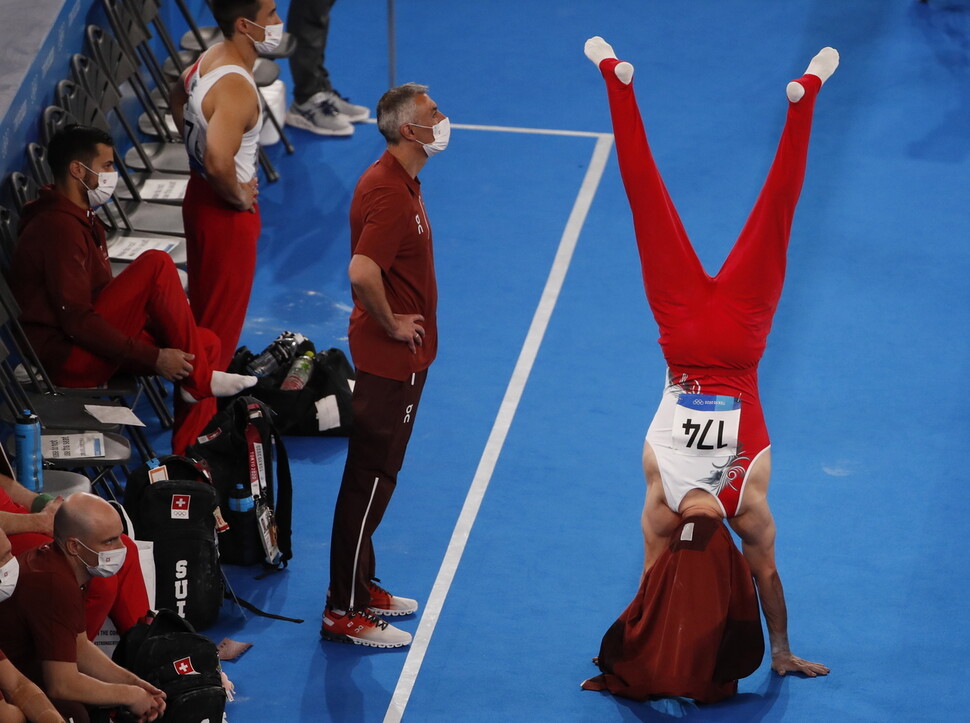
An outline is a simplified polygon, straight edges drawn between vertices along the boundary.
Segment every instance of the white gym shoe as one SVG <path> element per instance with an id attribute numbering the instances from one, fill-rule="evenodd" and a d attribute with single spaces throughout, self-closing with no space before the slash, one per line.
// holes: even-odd
<path id="1" fill-rule="evenodd" d="M 370 612 L 349 611 L 341 615 L 334 612 L 331 608 L 327 607 L 323 615 L 323 622 L 320 633 L 322 638 L 326 640 L 380 648 L 395 648 L 409 645 L 412 640 L 411 634 L 395 627 Z"/>
<path id="2" fill-rule="evenodd" d="M 331 93 L 318 92 L 302 104 L 292 103 L 286 115 L 286 124 L 321 135 L 338 136 L 348 136 L 353 134 L 354 128 L 347 116 L 341 113 L 331 99 Z"/>

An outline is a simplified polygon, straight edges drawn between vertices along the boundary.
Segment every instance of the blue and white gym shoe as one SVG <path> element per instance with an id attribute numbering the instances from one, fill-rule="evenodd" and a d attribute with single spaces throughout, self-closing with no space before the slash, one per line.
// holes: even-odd
<path id="1" fill-rule="evenodd" d="M 291 126 L 303 129 L 320 135 L 337 136 L 348 136 L 353 134 L 354 128 L 348 117 L 341 113 L 331 98 L 332 93 L 319 92 L 302 104 L 292 103 L 286 115 L 286 123 Z"/>

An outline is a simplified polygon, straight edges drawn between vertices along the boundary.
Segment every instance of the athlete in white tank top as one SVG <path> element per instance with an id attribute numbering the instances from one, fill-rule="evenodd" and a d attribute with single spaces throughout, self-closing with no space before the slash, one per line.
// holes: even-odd
<path id="1" fill-rule="evenodd" d="M 224 65 L 211 70 L 203 75 L 201 71 L 201 65 L 205 55 L 204 53 L 190 70 L 185 80 L 185 87 L 188 99 L 184 107 L 184 137 L 191 168 L 205 176 L 204 161 L 208 123 L 202 110 L 203 100 L 210 89 L 222 78 L 230 74 L 242 75 L 256 91 L 256 85 L 251 75 L 242 67 L 235 65 Z M 256 175 L 259 136 L 262 125 L 262 110 L 260 106 L 258 120 L 254 126 L 243 134 L 240 146 L 234 158 L 237 180 L 241 183 L 247 182 Z"/>

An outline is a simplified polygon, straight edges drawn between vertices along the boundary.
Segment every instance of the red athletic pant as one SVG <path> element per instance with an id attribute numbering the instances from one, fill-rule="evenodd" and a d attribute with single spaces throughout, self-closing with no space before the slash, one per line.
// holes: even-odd
<path id="1" fill-rule="evenodd" d="M 396 486 L 397 476 L 402 466 L 427 373 L 424 369 L 403 381 L 392 380 L 361 371 L 357 372 L 352 402 L 354 423 L 348 444 L 348 454 L 334 513 L 331 544 L 330 593 L 330 606 L 339 610 L 362 610 L 371 602 L 366 583 L 375 577 L 376 562 L 371 538 L 380 523 Z"/>
<path id="2" fill-rule="evenodd" d="M 94 303 L 94 310 L 127 336 L 138 338 L 161 347 L 180 349 L 196 355 L 191 362 L 194 371 L 181 384 L 196 399 L 211 398 L 210 380 L 213 369 L 226 369 L 217 365 L 220 352 L 219 339 L 210 330 L 197 326 L 173 261 L 169 255 L 152 249 L 140 255 L 104 287 Z M 120 368 L 118 360 L 97 356 L 75 345 L 64 365 L 54 377 L 56 384 L 73 387 L 97 386 L 106 383 Z M 214 399 L 193 405 L 181 404 L 176 393 L 176 415 L 173 430 L 173 451 L 181 453 L 187 443 L 193 442 L 215 411 Z"/>
<path id="3" fill-rule="evenodd" d="M 761 358 L 784 281 L 788 241 L 796 204 L 802 187 L 814 104 L 821 82 L 815 75 L 806 75 L 797 80 L 806 90 L 801 101 L 789 104 L 785 127 L 772 166 L 755 206 L 719 273 L 712 278 L 704 271 L 664 185 L 648 145 L 632 84 L 624 85 L 613 73 L 618 60 L 608 59 L 599 64 L 607 86 L 620 170 L 632 212 L 647 298 L 660 329 L 660 343 L 671 370 L 724 369 L 753 371 Z"/>
<path id="4" fill-rule="evenodd" d="M 249 301 L 256 265 L 257 243 L 261 227 L 258 205 L 253 212 L 235 210 L 217 195 L 203 176 L 193 173 L 190 178 L 182 208 L 186 236 L 190 298 L 194 315 L 199 325 L 214 331 L 222 344 L 216 368 L 223 370 L 227 368 L 237 348 Z"/>

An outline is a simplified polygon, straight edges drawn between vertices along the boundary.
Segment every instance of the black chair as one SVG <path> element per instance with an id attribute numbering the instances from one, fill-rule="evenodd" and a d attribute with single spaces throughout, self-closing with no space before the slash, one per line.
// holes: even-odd
<path id="1" fill-rule="evenodd" d="M 109 75 L 102 70 L 101 65 L 89 56 L 79 53 L 72 56 L 71 61 L 72 75 L 75 81 L 87 90 L 88 94 L 98 102 L 103 112 L 109 116 L 113 113 L 129 138 L 138 137 L 121 105 L 122 95 Z M 170 113 L 166 111 L 162 115 L 162 123 L 166 133 L 163 138 L 163 129 L 156 127 L 158 120 L 143 109 L 137 120 L 137 130 L 145 136 L 159 139 L 182 146 L 179 132 Z"/>
<path id="2" fill-rule="evenodd" d="M 167 134 L 159 107 L 150 89 L 138 71 L 137 63 L 128 54 L 104 29 L 96 25 L 86 26 L 85 34 L 91 55 L 103 70 L 114 86 L 116 91 L 121 94 L 123 85 L 127 84 L 144 111 L 149 117 L 157 133 L 170 142 L 176 140 Z M 158 100 L 164 100 L 163 108 L 167 111 L 167 98 L 162 99 L 160 90 Z"/>
<path id="3" fill-rule="evenodd" d="M 175 45 L 171 35 L 160 16 L 161 0 L 124 0 L 130 12 L 142 25 L 146 34 L 151 35 L 150 25 L 161 41 L 169 56 L 163 64 L 162 69 L 165 74 L 176 77 L 198 57 L 199 49 L 184 48 L 180 51 Z"/>
<path id="4" fill-rule="evenodd" d="M 0 334 L 0 385 L 4 394 L 13 404 L 13 410 L 0 410 L 0 420 L 8 424 L 14 425 L 18 411 L 29 409 L 41 417 L 44 428 L 56 431 L 75 430 L 87 430 L 105 432 L 117 432 L 119 425 L 99 422 L 84 409 L 84 405 L 92 403 L 90 399 L 80 396 L 40 393 L 26 390 L 16 379 L 8 344 L 3 338 L 7 334 Z M 97 403 L 109 406 L 122 406 L 118 403 L 107 400 L 101 400 Z"/>
<path id="5" fill-rule="evenodd" d="M 167 97 L 173 76 L 164 72 L 163 65 L 155 55 L 148 42 L 152 38 L 147 28 L 122 0 L 101 0 L 101 4 L 107 16 L 115 37 L 136 66 L 140 62 L 146 67 L 156 86 Z M 178 77 L 179 70 L 174 77 Z"/>
<path id="6" fill-rule="evenodd" d="M 114 499 L 123 492 L 114 467 L 124 467 L 131 458 L 131 448 L 127 439 L 116 431 L 94 428 L 101 427 L 86 411 L 76 412 L 77 403 L 85 400 L 73 398 L 51 398 L 49 403 L 39 406 L 37 398 L 19 393 L 23 391 L 16 382 L 10 378 L 6 358 L 8 351 L 0 340 L 0 402 L 0 420 L 13 425 L 22 411 L 30 411 L 37 415 L 41 423 L 42 438 L 45 433 L 60 436 L 67 434 L 99 434 L 103 443 L 103 454 L 87 457 L 55 458 L 44 455 L 43 462 L 44 468 L 62 471 L 70 471 L 89 479 L 91 485 L 101 484 L 107 497 Z M 16 457 L 15 437 L 11 434 L 6 441 L 5 448 L 6 455 L 12 458 Z M 78 426 L 58 426 L 65 419 L 78 420 Z M 88 424 L 89 419 L 96 424 Z"/>
<path id="7" fill-rule="evenodd" d="M 39 193 L 39 185 L 31 178 L 25 174 L 20 172 L 14 172 L 9 175 L 9 180 L 12 197 L 18 213 L 22 213 L 24 206 L 31 201 L 35 200 Z"/>
<path id="8" fill-rule="evenodd" d="M 13 258 L 16 237 L 15 228 L 15 221 L 12 213 L 6 208 L 0 205 L 0 263 L 4 269 L 8 269 Z"/>

